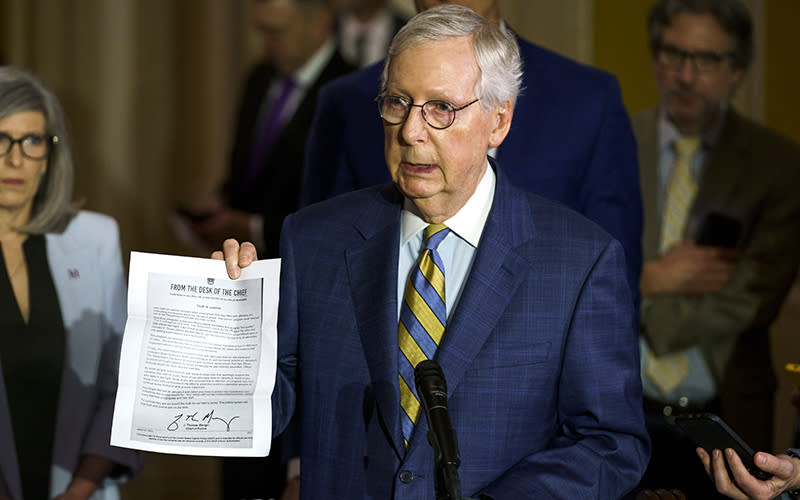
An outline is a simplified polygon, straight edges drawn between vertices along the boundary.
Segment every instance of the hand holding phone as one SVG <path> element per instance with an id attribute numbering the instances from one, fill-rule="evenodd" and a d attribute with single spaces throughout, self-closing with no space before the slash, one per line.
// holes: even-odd
<path id="1" fill-rule="evenodd" d="M 675 423 L 693 440 L 696 445 L 706 450 L 709 454 L 715 449 L 724 450 L 730 448 L 736 452 L 749 472 L 759 480 L 767 480 L 773 476 L 755 466 L 754 459 L 754 450 L 740 437 L 718 416 L 710 413 L 703 413 L 676 417 Z M 730 467 L 728 473 L 731 474 Z"/>

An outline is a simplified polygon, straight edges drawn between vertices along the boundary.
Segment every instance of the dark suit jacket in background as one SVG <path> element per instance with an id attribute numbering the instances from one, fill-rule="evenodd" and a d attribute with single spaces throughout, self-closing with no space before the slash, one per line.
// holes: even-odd
<path id="1" fill-rule="evenodd" d="M 791 142 L 729 110 L 726 115 L 718 140 L 712 151 L 706 153 L 705 165 L 687 224 L 687 238 L 693 239 L 704 215 L 714 211 L 738 218 L 743 224 L 743 233 L 739 248 L 744 251 L 744 258 L 737 266 L 731 281 L 721 292 L 701 295 L 672 295 L 653 298 L 642 306 L 642 330 L 657 356 L 698 344 L 717 382 L 726 421 L 755 449 L 772 450 L 772 396 L 775 386 L 770 353 L 768 331 L 795 277 L 800 257 L 800 148 Z M 661 222 L 658 212 L 658 164 L 657 109 L 651 109 L 633 116 L 633 125 L 639 145 L 642 191 L 645 209 L 644 249 L 646 261 L 657 257 Z"/>
<path id="2" fill-rule="evenodd" d="M 272 82 L 277 76 L 274 69 L 266 65 L 260 65 L 254 68 L 247 80 L 238 117 L 235 140 L 231 156 L 230 174 L 223 188 L 223 193 L 227 203 L 233 208 L 264 216 L 265 253 L 261 257 L 278 257 L 278 238 L 283 218 L 298 209 L 300 185 L 307 137 L 310 129 L 320 87 L 324 84 L 355 69 L 343 60 L 337 50 L 316 80 L 307 90 L 292 116 L 286 123 L 276 139 L 273 147 L 260 166 L 257 174 L 251 183 L 245 180 L 255 139 L 258 134 L 259 119 L 263 101 Z"/>
<path id="3" fill-rule="evenodd" d="M 336 51 L 313 84 L 308 88 L 293 114 L 278 135 L 270 152 L 264 159 L 253 181 L 245 180 L 254 144 L 259 134 L 259 120 L 265 98 L 272 82 L 278 76 L 272 67 L 265 65 L 256 66 L 247 79 L 240 107 L 231 157 L 230 174 L 223 188 L 223 196 L 230 207 L 263 217 L 265 248 L 260 253 L 263 258 L 278 258 L 278 243 L 281 225 L 284 217 L 298 209 L 300 184 L 306 142 L 321 85 L 354 69 L 342 59 L 341 55 Z M 225 499 L 279 497 L 283 489 L 286 471 L 282 464 L 282 445 L 277 439 L 273 441 L 271 455 L 265 458 L 225 458 L 223 462 L 223 495 Z"/>
<path id="4" fill-rule="evenodd" d="M 650 456 L 643 420 L 637 343 L 622 247 L 593 223 L 555 203 L 514 187 L 499 168 L 495 198 L 458 304 L 435 356 L 447 380 L 450 416 L 459 442 L 462 463 L 459 471 L 465 495 L 476 497 L 478 492 L 500 499 L 617 499 L 637 484 Z M 397 278 L 402 197 L 391 184 L 350 193 L 306 208 L 286 218 L 282 234 L 278 374 L 273 400 L 274 427 L 280 432 L 298 403 L 301 429 L 302 499 L 350 500 L 403 498 L 434 500 L 433 453 L 426 438 L 427 424 L 422 417 L 405 451 L 401 429 L 398 381 Z"/>
<path id="5" fill-rule="evenodd" d="M 383 52 L 384 53 L 388 52 L 388 48 L 394 35 L 407 23 L 407 17 L 398 12 L 388 5 L 386 8 L 388 11 L 391 18 L 391 25 L 389 37 L 386 41 Z M 335 31 L 337 43 L 341 49 L 343 45 L 343 41 L 341 20 L 337 18 L 337 23 Z M 357 66 L 361 66 L 361 62 L 349 60 L 350 63 Z"/>
<path id="6" fill-rule="evenodd" d="M 641 246 L 642 212 L 635 144 L 628 116 L 623 106 L 617 81 L 612 75 L 580 64 L 518 38 L 524 70 L 522 94 L 517 101 L 510 132 L 499 149 L 498 158 L 506 167 L 506 175 L 520 187 L 566 204 L 600 225 L 622 243 L 626 255 L 627 274 L 635 302 L 638 306 L 638 286 L 641 269 Z M 305 205 L 360 188 L 390 181 L 383 153 L 383 125 L 374 99 L 380 91 L 380 74 L 384 63 L 379 63 L 330 83 L 322 88 L 318 108 L 308 144 L 301 202 Z"/>

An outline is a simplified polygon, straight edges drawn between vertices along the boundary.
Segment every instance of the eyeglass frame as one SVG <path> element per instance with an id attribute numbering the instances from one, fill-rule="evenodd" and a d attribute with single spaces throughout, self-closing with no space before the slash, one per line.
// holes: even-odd
<path id="1" fill-rule="evenodd" d="M 691 62 L 693 68 L 700 73 L 708 74 L 719 70 L 722 63 L 727 59 L 733 60 L 735 56 L 735 52 L 695 51 L 687 51 L 671 44 L 659 43 L 654 47 L 654 55 L 657 63 L 670 70 L 679 70 L 687 59 Z M 665 53 L 668 54 L 668 57 L 677 57 L 673 64 L 663 61 L 660 56 Z M 705 57 L 705 62 L 700 63 L 703 59 Z"/>
<path id="2" fill-rule="evenodd" d="M 376 97 L 374 101 L 378 104 L 379 115 L 384 121 L 390 125 L 399 125 L 405 123 L 410 115 L 412 107 L 420 107 L 422 117 L 426 124 L 437 130 L 444 130 L 452 126 L 456 119 L 457 112 L 466 108 L 479 101 L 479 96 L 472 101 L 459 107 L 454 106 L 452 103 L 439 99 L 429 100 L 421 104 L 414 104 L 404 97 L 396 95 L 389 95 L 381 94 Z M 436 126 L 428 121 L 424 107 L 431 103 L 439 103 L 444 104 L 450 107 L 451 118 L 450 123 L 443 127 Z M 399 99 L 407 104 L 407 110 L 403 119 L 395 123 L 388 120 L 384 117 L 382 112 L 383 102 L 387 98 L 395 98 Z"/>
<path id="3" fill-rule="evenodd" d="M 59 137 L 56 135 L 44 134 L 26 134 L 18 138 L 14 138 L 10 135 L 4 132 L 0 132 L 0 142 L 6 137 L 9 141 L 8 149 L 4 152 L 0 151 L 0 157 L 4 157 L 10 154 L 15 145 L 19 145 L 20 153 L 26 158 L 33 160 L 42 160 L 47 158 L 51 152 L 53 147 L 57 145 L 59 141 Z M 41 156 L 32 156 L 26 152 L 23 142 L 31 138 L 39 138 L 46 141 L 46 152 Z"/>

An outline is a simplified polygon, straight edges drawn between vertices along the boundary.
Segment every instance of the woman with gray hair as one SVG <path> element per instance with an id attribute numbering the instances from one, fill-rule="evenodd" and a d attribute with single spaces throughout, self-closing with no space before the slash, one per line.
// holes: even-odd
<path id="1" fill-rule="evenodd" d="M 61 106 L 52 92 L 33 76 L 13 67 L 0 67 L 0 270 L 0 499 L 119 499 L 116 479 L 141 467 L 140 454 L 109 445 L 117 377 L 119 349 L 126 316 L 126 294 L 117 223 L 110 217 L 77 209 L 72 201 L 73 167 L 69 139 Z"/>

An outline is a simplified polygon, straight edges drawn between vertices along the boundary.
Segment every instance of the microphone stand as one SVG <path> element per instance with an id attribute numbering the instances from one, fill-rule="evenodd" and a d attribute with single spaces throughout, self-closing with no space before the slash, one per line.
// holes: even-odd
<path id="1" fill-rule="evenodd" d="M 434 459 L 434 484 L 437 500 L 475 500 L 461 495 L 461 486 L 458 471 L 461 462 L 455 430 L 451 426 L 446 403 L 447 399 L 445 378 L 440 367 L 434 360 L 424 360 L 419 363 L 415 369 L 415 381 L 420 400 L 429 425 L 427 436 L 429 443 L 433 449 Z"/>
<path id="2" fill-rule="evenodd" d="M 457 470 L 460 464 L 460 459 L 457 455 L 455 459 L 450 461 L 445 460 L 439 448 L 438 440 L 434 437 L 432 432 L 428 431 L 428 440 L 434 450 L 435 463 L 434 466 L 434 483 L 437 500 L 477 500 L 470 497 L 461 496 L 460 478 Z M 453 442 L 456 442 L 455 432 L 453 429 Z"/>
<path id="3" fill-rule="evenodd" d="M 434 451 L 434 483 L 437 500 L 462 500 L 460 480 L 457 469 L 460 465 L 460 458 L 457 454 L 453 459 L 449 460 L 445 459 L 438 441 L 433 432 L 429 430 L 428 435 L 428 440 Z M 453 430 L 453 443 L 455 443 L 455 433 Z"/>

